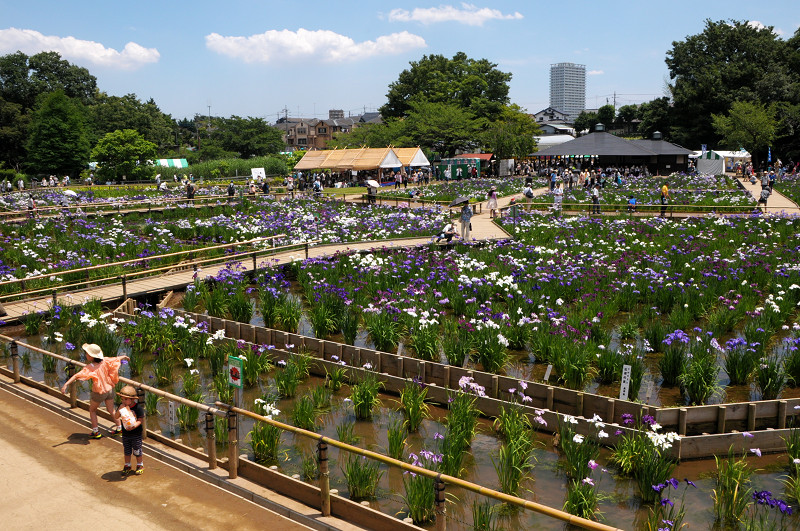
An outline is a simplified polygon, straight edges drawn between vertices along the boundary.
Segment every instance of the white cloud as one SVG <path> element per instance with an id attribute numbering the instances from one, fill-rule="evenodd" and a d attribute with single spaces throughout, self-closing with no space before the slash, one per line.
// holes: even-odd
<path id="1" fill-rule="evenodd" d="M 751 27 L 758 30 L 764 30 L 768 28 L 762 22 L 753 20 L 746 23 Z M 782 36 L 785 32 L 778 28 L 773 28 L 772 31 L 775 35 Z"/>
<path id="2" fill-rule="evenodd" d="M 517 11 L 512 14 L 504 14 L 499 10 L 486 7 L 480 8 L 472 4 L 462 3 L 460 8 L 449 5 L 442 5 L 438 7 L 424 8 L 415 8 L 411 11 L 403 9 L 393 9 L 389 14 L 389 21 L 410 22 L 419 22 L 423 24 L 429 24 L 454 21 L 463 24 L 474 26 L 482 26 L 487 20 L 515 20 L 522 19 L 523 15 Z"/>
<path id="3" fill-rule="evenodd" d="M 352 38 L 327 30 L 310 31 L 301 28 L 296 32 L 288 30 L 269 30 L 264 33 L 247 37 L 235 36 L 224 36 L 214 33 L 206 36 L 206 47 L 223 55 L 240 59 L 249 63 L 260 62 L 264 63 L 282 60 L 304 58 L 317 58 L 326 62 L 332 62 L 361 59 L 373 56 L 399 54 L 411 49 L 425 47 L 426 43 L 423 38 L 405 31 L 378 37 L 375 41 L 370 40 L 357 43 Z"/>
<path id="4" fill-rule="evenodd" d="M 43 34 L 34 30 L 9 28 L 0 30 L 0 53 L 12 53 L 18 50 L 30 55 L 45 51 L 54 51 L 59 53 L 63 58 L 81 63 L 88 63 L 92 65 L 127 70 L 132 70 L 149 63 L 158 62 L 160 55 L 156 48 L 146 48 L 133 42 L 127 43 L 121 52 L 112 48 L 108 48 L 97 42 L 77 39 L 73 37 L 62 37 Z"/>
<path id="5" fill-rule="evenodd" d="M 603 75 L 605 71 L 601 70 L 591 70 L 587 72 L 587 75 L 593 76 L 594 75 Z"/>

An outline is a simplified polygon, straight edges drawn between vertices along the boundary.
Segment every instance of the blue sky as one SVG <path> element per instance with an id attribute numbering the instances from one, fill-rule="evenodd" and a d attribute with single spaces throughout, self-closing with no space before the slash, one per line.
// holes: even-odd
<path id="1" fill-rule="evenodd" d="M 274 122 L 286 107 L 290 116 L 327 117 L 327 109 L 342 109 L 354 115 L 383 105 L 388 84 L 406 67 L 426 54 L 454 55 L 458 51 L 496 63 L 501 70 L 512 73 L 510 99 L 533 113 L 549 106 L 549 64 L 571 62 L 587 65 L 587 106 L 595 109 L 617 94 L 617 105 L 646 101 L 663 95 L 668 75 L 664 59 L 673 42 L 702 31 L 705 19 L 751 21 L 772 27 L 783 39 L 791 36 L 800 24 L 798 0 L 659 2 L 627 1 L 513 1 L 471 2 L 331 1 L 309 0 L 302 2 L 238 0 L 220 1 L 120 1 L 0 0 L 0 55 L 21 50 L 30 55 L 43 50 L 55 50 L 72 63 L 86 67 L 97 78 L 100 89 L 112 95 L 136 94 L 141 100 L 154 99 L 161 109 L 177 119 L 210 112 L 216 116 L 257 116 Z"/>

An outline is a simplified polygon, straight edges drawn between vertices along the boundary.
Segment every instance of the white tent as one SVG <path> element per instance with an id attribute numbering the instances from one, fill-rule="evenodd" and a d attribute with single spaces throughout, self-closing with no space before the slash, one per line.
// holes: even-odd
<path id="1" fill-rule="evenodd" d="M 689 158 L 697 159 L 698 163 L 697 168 L 698 172 L 708 174 L 709 172 L 702 170 L 700 161 L 701 159 L 710 160 L 709 154 L 714 153 L 710 156 L 715 160 L 717 155 L 722 161 L 723 169 L 714 174 L 719 174 L 725 171 L 734 172 L 736 163 L 739 162 L 745 163 L 751 161 L 751 154 L 745 150 L 735 151 L 713 150 L 704 152 L 700 151 L 696 151 L 691 154 Z M 702 163 L 703 166 L 707 166 L 710 163 Z"/>
<path id="2" fill-rule="evenodd" d="M 709 175 L 719 175 L 725 173 L 724 162 L 724 158 L 718 153 L 714 151 L 706 151 L 705 153 L 701 153 L 696 159 L 696 168 L 698 173 Z"/>

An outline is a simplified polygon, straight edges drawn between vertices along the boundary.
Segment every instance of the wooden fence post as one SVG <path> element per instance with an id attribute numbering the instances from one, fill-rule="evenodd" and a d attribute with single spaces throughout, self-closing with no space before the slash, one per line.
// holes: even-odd
<path id="1" fill-rule="evenodd" d="M 137 387 L 136 391 L 138 403 L 145 405 L 145 392 L 142 388 Z M 143 440 L 147 438 L 147 416 L 143 417 L 141 422 L 142 432 L 142 438 Z"/>
<path id="2" fill-rule="evenodd" d="M 323 516 L 330 516 L 331 510 L 329 474 L 329 470 L 327 452 L 327 444 L 321 436 L 317 445 L 320 476 L 321 512 Z"/>
<path id="3" fill-rule="evenodd" d="M 446 531 L 446 517 L 445 494 L 445 484 L 441 479 L 440 474 L 435 480 L 435 531 Z"/>
<path id="4" fill-rule="evenodd" d="M 239 455 L 238 440 L 237 415 L 234 411 L 228 410 L 227 415 L 229 435 L 229 459 L 228 463 L 229 467 L 229 479 L 235 479 L 238 477 L 238 463 Z"/>
<path id="5" fill-rule="evenodd" d="M 687 415 L 688 411 L 687 408 L 679 408 L 678 427 L 678 435 L 682 436 L 686 436 L 687 422 Z"/>
<path id="6" fill-rule="evenodd" d="M 787 401 L 785 400 L 780 400 L 778 404 L 778 414 L 777 423 L 778 429 L 785 429 L 786 425 Z"/>
<path id="7" fill-rule="evenodd" d="M 554 393 L 554 387 L 552 386 L 548 386 L 546 390 L 547 391 L 546 396 L 546 409 L 549 410 L 553 411 Z"/>
<path id="8" fill-rule="evenodd" d="M 726 415 L 726 406 L 718 405 L 717 429 L 717 433 L 725 433 Z"/>
<path id="9" fill-rule="evenodd" d="M 12 363 L 13 377 L 14 383 L 20 383 L 20 367 L 18 349 L 18 345 L 16 341 L 12 341 L 10 345 Z"/>
<path id="10" fill-rule="evenodd" d="M 209 470 L 216 469 L 217 465 L 216 452 L 215 422 L 215 418 L 214 414 L 210 412 L 206 412 L 205 417 L 205 421 L 206 435 Z"/>
<path id="11" fill-rule="evenodd" d="M 757 405 L 754 403 L 749 403 L 748 406 L 747 429 L 747 431 L 754 431 L 756 424 L 756 415 Z"/>

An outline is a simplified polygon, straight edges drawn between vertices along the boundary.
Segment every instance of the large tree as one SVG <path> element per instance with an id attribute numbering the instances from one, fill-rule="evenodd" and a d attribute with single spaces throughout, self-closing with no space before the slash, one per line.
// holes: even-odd
<path id="1" fill-rule="evenodd" d="M 255 156 L 263 156 L 278 153 L 283 149 L 284 145 L 281 131 L 269 125 L 264 119 L 251 117 L 245 118 L 234 115 L 227 119 L 222 119 L 215 134 L 224 149 L 230 151 L 237 152 L 241 158 L 249 158 Z"/>
<path id="2" fill-rule="evenodd" d="M 157 157 L 157 146 L 153 143 L 148 141 L 134 129 L 125 129 L 107 133 L 92 150 L 92 159 L 98 163 L 98 175 L 104 179 L 119 181 L 124 176 L 129 180 L 143 180 L 151 178 L 155 172 L 154 167 L 148 162 Z"/>
<path id="3" fill-rule="evenodd" d="M 582 111 L 576 118 L 573 124 L 574 129 L 579 136 L 584 133 L 591 133 L 600 121 L 596 112 L 586 111 Z"/>
<path id="4" fill-rule="evenodd" d="M 534 137 L 541 133 L 539 127 L 534 118 L 525 112 L 517 105 L 511 105 L 504 108 L 497 119 L 489 124 L 483 137 L 484 147 L 495 155 L 497 159 L 522 158 L 527 157 L 536 150 L 536 142 Z"/>
<path id="5" fill-rule="evenodd" d="M 28 133 L 28 129 L 30 118 L 29 114 L 24 114 L 21 105 L 0 98 L 0 163 L 5 163 L 19 172 L 25 157 L 25 145 Z"/>
<path id="6" fill-rule="evenodd" d="M 734 102 L 729 113 L 725 115 L 713 115 L 713 124 L 715 129 L 729 149 L 737 150 L 741 148 L 747 149 L 752 155 L 754 167 L 758 168 L 768 146 L 771 146 L 776 134 L 777 124 L 774 107 L 752 102 Z"/>
<path id="7" fill-rule="evenodd" d="M 639 134 L 644 138 L 651 138 L 656 131 L 660 132 L 665 139 L 672 139 L 672 110 L 669 98 L 663 97 L 657 98 L 648 102 L 641 104 L 640 111 L 641 121 L 639 125 Z"/>
<path id="8" fill-rule="evenodd" d="M 20 51 L 0 57 L 0 98 L 22 105 L 24 110 L 32 109 L 40 95 L 60 90 L 68 97 L 79 101 L 84 104 L 90 104 L 97 92 L 97 80 L 85 68 L 76 66 L 61 58 L 57 52 L 41 52 L 30 57 Z"/>
<path id="9" fill-rule="evenodd" d="M 90 146 L 85 126 L 83 108 L 79 103 L 72 100 L 59 90 L 42 97 L 33 114 L 27 146 L 27 165 L 34 172 L 48 174 L 69 174 L 75 176 L 86 163 Z"/>
<path id="10" fill-rule="evenodd" d="M 162 149 L 166 146 L 174 146 L 177 127 L 175 123 L 169 115 L 163 113 L 152 99 L 145 103 L 141 102 L 134 93 L 120 97 L 99 93 L 93 105 L 88 108 L 91 123 L 92 123 L 95 142 L 106 134 L 117 130 L 130 129 L 136 130 L 147 140 L 154 143 Z"/>
<path id="11" fill-rule="evenodd" d="M 333 139 L 328 142 L 328 148 L 351 148 L 362 147 L 377 148 L 392 145 L 398 147 L 409 147 L 414 146 L 413 141 L 406 135 L 406 128 L 403 120 L 394 120 L 383 123 L 368 123 L 354 127 L 347 133 L 340 132 L 334 133 Z"/>
<path id="12" fill-rule="evenodd" d="M 405 133 L 411 140 L 414 145 L 424 146 L 433 151 L 445 156 L 454 156 L 457 151 L 472 151 L 479 148 L 481 135 L 486 126 L 487 121 L 482 118 L 477 118 L 461 106 L 451 103 L 446 103 L 422 101 L 414 101 L 408 116 L 403 122 Z"/>
<path id="13" fill-rule="evenodd" d="M 676 141 L 685 146 L 697 146 L 701 143 L 713 144 L 719 138 L 712 124 L 712 114 L 725 115 L 735 101 L 760 101 L 768 104 L 775 97 L 786 97 L 797 92 L 798 77 L 784 74 L 789 50 L 786 43 L 776 35 L 772 28 L 741 21 L 716 21 L 707 20 L 703 32 L 675 42 L 667 53 L 666 61 L 672 81 L 671 89 L 674 106 L 672 110 Z"/>
<path id="14" fill-rule="evenodd" d="M 400 118 L 407 115 L 412 109 L 415 102 L 424 101 L 458 106 L 468 111 L 478 118 L 494 119 L 504 106 L 509 103 L 508 93 L 511 74 L 499 71 L 494 64 L 485 59 L 473 60 L 462 52 L 458 52 L 452 59 L 439 55 L 424 56 L 420 61 L 410 63 L 411 67 L 400 73 L 398 80 L 390 84 L 387 96 L 388 101 L 380 110 L 384 119 Z"/>

